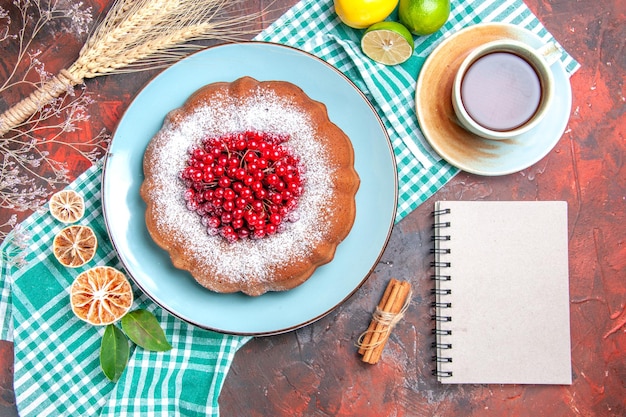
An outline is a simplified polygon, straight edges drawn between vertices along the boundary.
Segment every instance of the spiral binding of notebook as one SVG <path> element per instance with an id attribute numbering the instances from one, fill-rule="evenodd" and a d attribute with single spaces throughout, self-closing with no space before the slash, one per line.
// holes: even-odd
<path id="1" fill-rule="evenodd" d="M 431 238 L 433 245 L 431 252 L 435 259 L 430 263 L 433 270 L 431 277 L 435 284 L 431 292 L 435 300 L 430 304 L 435 313 L 430 317 L 436 326 L 431 330 L 436 340 L 431 344 L 436 353 L 433 357 L 436 366 L 431 373 L 439 378 L 453 377 L 453 372 L 450 368 L 452 361 L 451 351 L 453 347 L 449 340 L 452 335 L 452 330 L 445 325 L 453 320 L 448 310 L 452 306 L 448 299 L 453 290 L 446 285 L 453 279 L 445 272 L 451 265 L 449 258 L 451 251 L 446 244 L 451 238 L 450 234 L 446 234 L 446 230 L 450 227 L 450 222 L 446 221 L 445 216 L 450 213 L 450 208 L 433 210 L 433 234 Z"/>

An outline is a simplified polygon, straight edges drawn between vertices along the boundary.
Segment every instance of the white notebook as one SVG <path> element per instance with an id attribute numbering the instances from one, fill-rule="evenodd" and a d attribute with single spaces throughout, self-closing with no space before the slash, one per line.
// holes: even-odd
<path id="1" fill-rule="evenodd" d="M 562 201 L 440 201 L 435 203 L 434 218 L 434 301 L 436 368 L 433 372 L 442 383 L 553 384 L 571 384 L 567 204 Z"/>

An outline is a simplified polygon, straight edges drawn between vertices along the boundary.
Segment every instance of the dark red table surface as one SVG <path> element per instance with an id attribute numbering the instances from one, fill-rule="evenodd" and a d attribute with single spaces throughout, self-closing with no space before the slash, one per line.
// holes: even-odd
<path id="1" fill-rule="evenodd" d="M 358 292 L 328 316 L 311 325 L 283 335 L 253 339 L 237 353 L 220 398 L 221 416 L 242 416 L 621 416 L 626 415 L 626 100 L 624 80 L 626 73 L 626 2 L 619 0 L 529 0 L 525 2 L 554 36 L 583 67 L 571 78 L 573 102 L 569 124 L 559 143 L 543 160 L 521 172 L 500 177 L 484 177 L 462 173 L 394 227 L 390 242 L 374 272 Z M 443 386 L 431 376 L 429 248 L 432 203 L 435 199 L 492 200 L 567 200 L 569 208 L 569 238 L 572 364 L 572 386 L 471 385 Z M 410 279 L 415 294 L 404 320 L 395 328 L 379 364 L 362 364 L 353 345 L 366 326 L 389 278 Z M 89 107 L 90 119 L 80 132 L 70 133 L 78 140 L 87 140 L 102 129 L 112 133 L 128 104 L 156 71 L 122 75 L 114 75 L 86 81 L 86 89 L 97 101 Z M 53 30 L 40 35 L 43 63 L 53 72 L 72 62 L 81 46 L 75 39 L 57 39 Z M 13 390 L 13 343 L 0 341 L 0 416 L 17 415 Z M 52 157 L 67 161 L 72 179 L 86 169 L 90 163 L 64 147 L 52 149 Z M 292 5 L 296 0 L 275 0 L 266 16 L 253 22 L 256 33 L 267 26 Z M 0 225 L 6 222 L 13 213 L 23 220 L 30 212 L 1 208 Z M 86 1 L 96 14 L 108 6 L 108 0 Z M 268 7 L 266 2 L 257 0 L 245 2 L 248 12 Z M 10 51 L 0 54 L 0 69 L 11 57 Z M 0 110 L 17 98 L 1 97 Z M 0 4 L 7 8 L 11 1 L 2 0 Z M 0 70 L 0 79 L 7 76 Z"/>

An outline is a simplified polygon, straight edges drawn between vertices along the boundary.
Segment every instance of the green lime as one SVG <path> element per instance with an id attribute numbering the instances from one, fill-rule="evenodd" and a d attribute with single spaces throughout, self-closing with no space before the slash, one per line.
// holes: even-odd
<path id="1" fill-rule="evenodd" d="M 389 21 L 383 21 L 370 26 L 366 31 L 361 40 L 361 47 L 364 54 L 374 61 L 387 65 L 394 65 L 402 63 L 408 60 L 412 56 L 414 45 L 413 36 L 405 26 L 397 22 Z"/>
<path id="2" fill-rule="evenodd" d="M 439 30 L 446 22 L 450 13 L 450 0 L 400 0 L 398 12 L 399 21 L 409 29 L 414 35 L 426 35 L 431 34 Z"/>

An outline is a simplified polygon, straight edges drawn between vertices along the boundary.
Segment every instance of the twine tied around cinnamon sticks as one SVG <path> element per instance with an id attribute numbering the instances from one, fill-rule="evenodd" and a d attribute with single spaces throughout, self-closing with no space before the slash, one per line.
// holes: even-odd
<path id="1" fill-rule="evenodd" d="M 395 326 L 403 317 L 410 304 L 412 291 L 410 283 L 406 281 L 400 281 L 394 278 L 389 282 L 381 299 L 373 314 L 373 317 L 367 330 L 361 334 L 357 341 L 358 352 L 362 357 L 362 361 L 367 363 L 374 364 L 378 362 L 391 332 Z"/>

